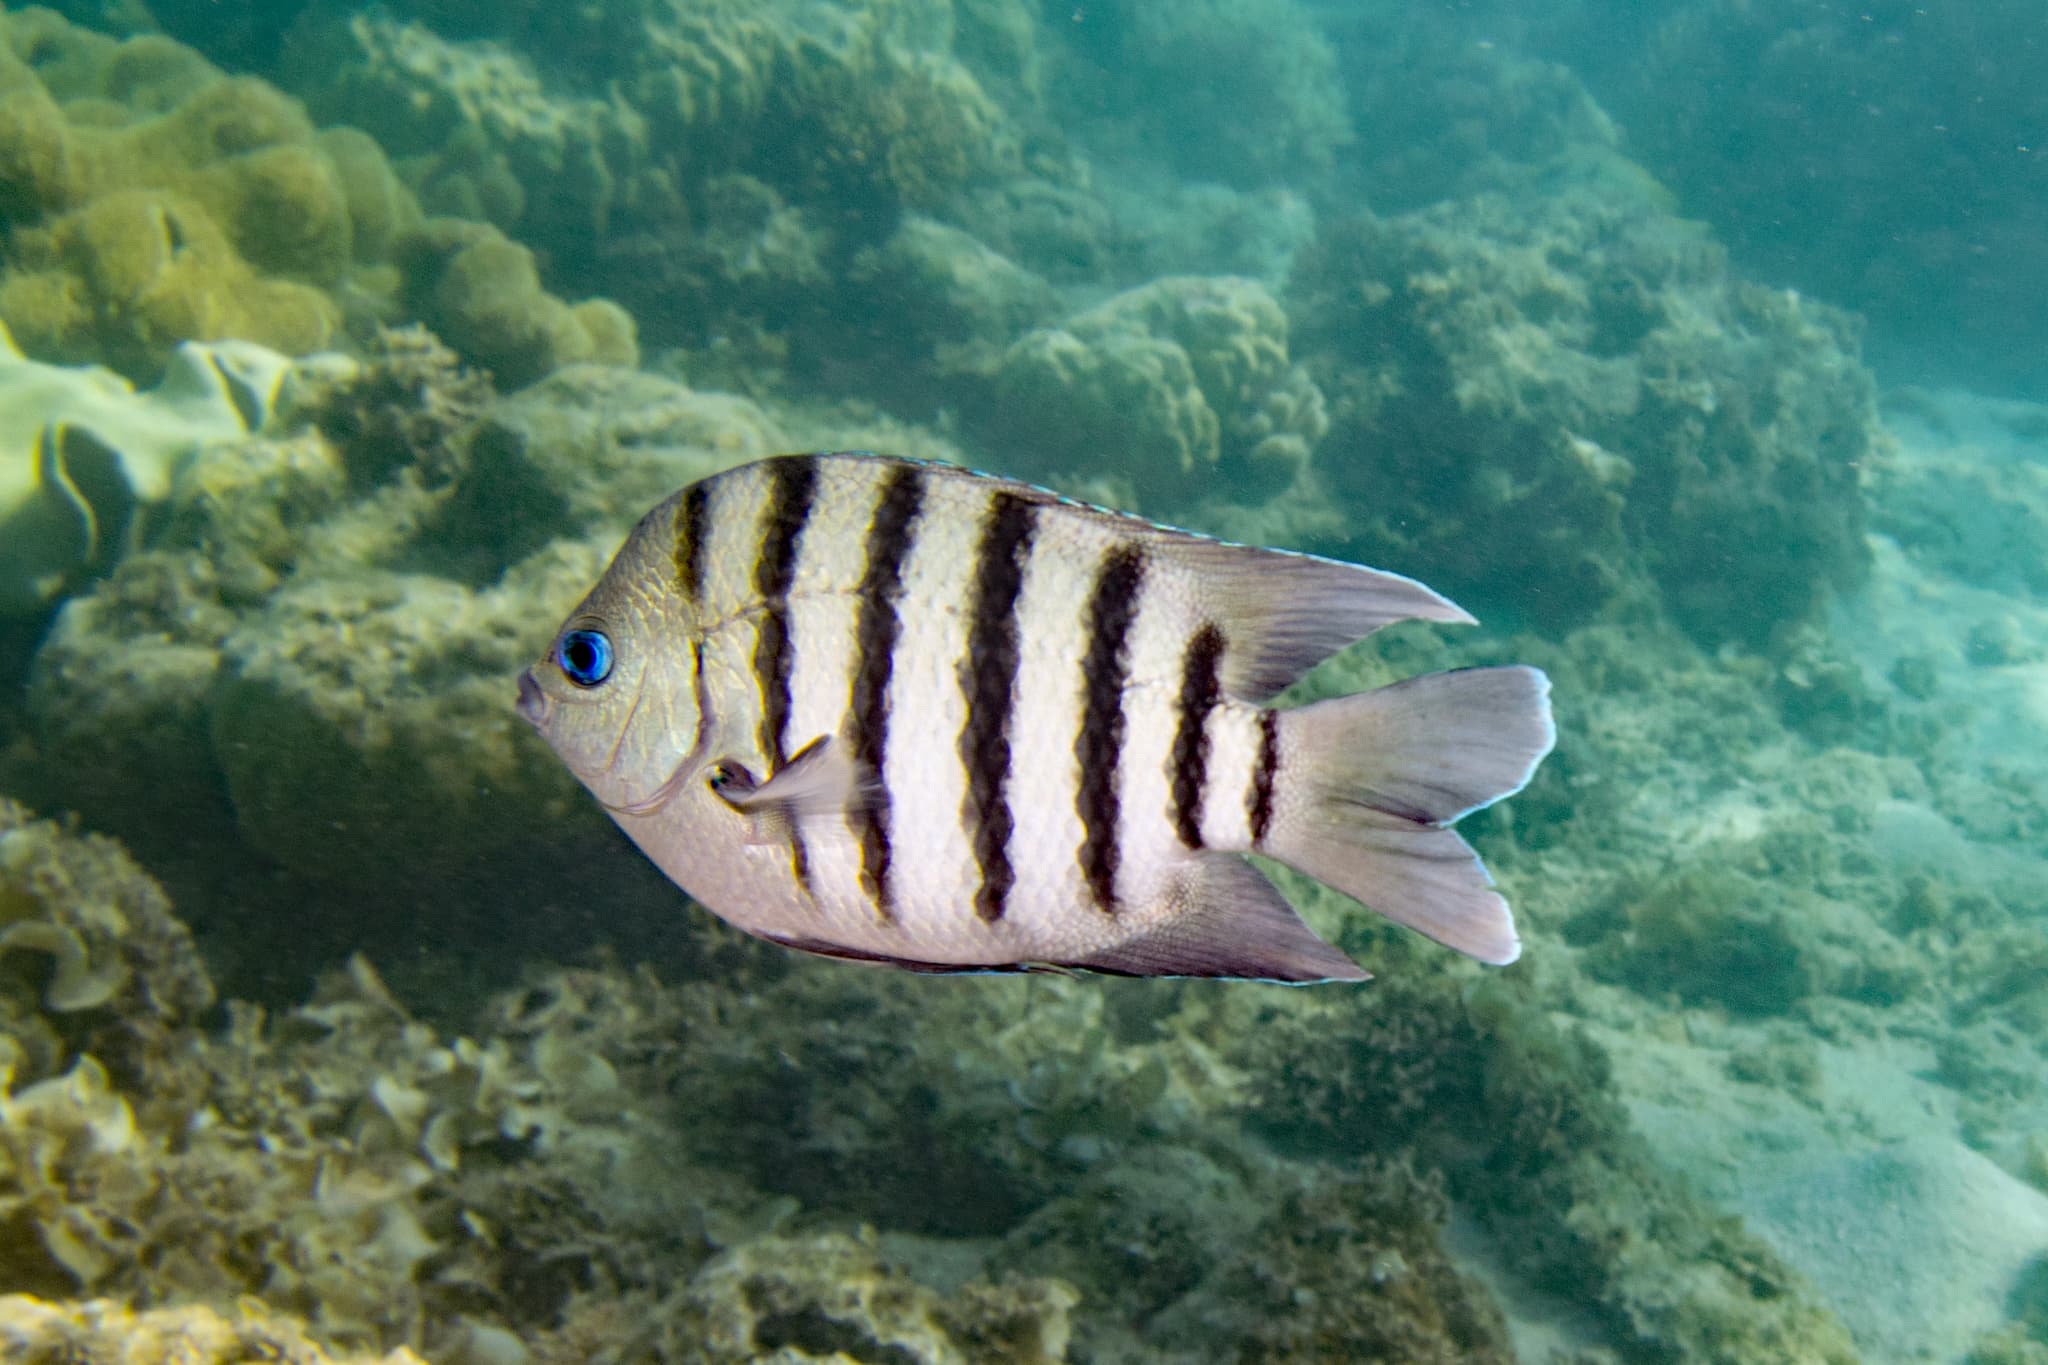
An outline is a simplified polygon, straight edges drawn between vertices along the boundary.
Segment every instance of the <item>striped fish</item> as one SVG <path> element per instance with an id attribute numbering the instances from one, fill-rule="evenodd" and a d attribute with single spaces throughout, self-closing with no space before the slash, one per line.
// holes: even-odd
<path id="1" fill-rule="evenodd" d="M 649 513 L 519 686 L 518 708 L 645 853 L 696 900 L 741 929 L 798 950 L 925 971 L 1076 970 L 1284 981 L 1361 980 L 1367 974 L 1308 927 L 1243 853 L 1270 855 L 1451 947 L 1491 964 L 1513 961 L 1520 949 L 1509 910 L 1453 821 L 1522 787 L 1554 740 L 1544 674 L 1522 666 L 1431 674 L 1365 693 L 1280 711 L 1262 704 L 1326 656 L 1396 619 L 1471 624 L 1470 616 L 1417 581 L 1335 561 L 1214 541 L 966 470 L 864 454 L 784 456 L 734 469 L 684 489 Z"/>

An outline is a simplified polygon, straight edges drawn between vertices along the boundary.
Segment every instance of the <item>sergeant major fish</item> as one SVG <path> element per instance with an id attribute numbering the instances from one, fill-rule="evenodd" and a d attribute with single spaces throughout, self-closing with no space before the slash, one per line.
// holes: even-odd
<path id="1" fill-rule="evenodd" d="M 765 459 L 689 486 L 649 512 L 519 686 L 518 708 L 641 849 L 694 899 L 740 929 L 794 949 L 924 971 L 1080 970 L 1283 981 L 1362 980 L 1367 974 L 1310 928 L 1244 853 L 1270 855 L 1463 953 L 1501 965 L 1520 951 L 1510 910 L 1453 821 L 1522 788 L 1554 740 L 1545 675 L 1527 666 L 1448 671 L 1282 711 L 1263 704 L 1324 657 L 1397 619 L 1472 624 L 1468 614 L 1413 579 L 1327 559 L 1226 543 L 1068 500 L 1041 488 L 953 468 L 861 453 Z"/>

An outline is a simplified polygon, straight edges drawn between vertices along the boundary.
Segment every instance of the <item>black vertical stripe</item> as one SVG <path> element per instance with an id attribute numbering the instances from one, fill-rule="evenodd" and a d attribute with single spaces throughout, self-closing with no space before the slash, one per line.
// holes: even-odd
<path id="1" fill-rule="evenodd" d="M 1100 567 L 1087 609 L 1089 641 L 1084 668 L 1084 702 L 1081 726 L 1073 751 L 1080 767 L 1076 807 L 1084 827 L 1080 864 L 1098 906 L 1107 913 L 1116 913 L 1115 880 L 1120 857 L 1118 775 L 1125 733 L 1123 690 L 1127 679 L 1129 634 L 1137 613 L 1144 568 L 1143 557 L 1134 546 L 1112 550 Z"/>
<path id="2" fill-rule="evenodd" d="M 684 597 L 693 603 L 699 600 L 702 592 L 704 557 L 708 527 L 709 493 L 707 482 L 700 482 L 686 489 L 676 509 L 673 527 L 673 558 L 678 588 Z"/>
<path id="3" fill-rule="evenodd" d="M 1268 708 L 1260 713 L 1259 748 L 1247 801 L 1247 810 L 1252 844 L 1256 847 L 1263 842 L 1270 826 L 1273 810 L 1274 788 L 1279 766 L 1278 727 L 1279 712 Z"/>
<path id="4" fill-rule="evenodd" d="M 1012 752 L 1009 731 L 1019 656 L 1016 611 L 1035 523 L 1034 502 L 1013 491 L 997 491 L 991 499 L 976 560 L 966 657 L 961 666 L 961 686 L 966 715 L 957 746 L 968 782 L 962 810 L 982 878 L 976 894 L 976 912 L 990 924 L 1001 918 L 1015 878 L 1007 846 L 1015 822 L 1006 796 Z"/>
<path id="5" fill-rule="evenodd" d="M 790 676 L 794 658 L 789 632 L 787 595 L 795 574 L 798 546 L 812 506 L 817 480 L 816 461 L 809 457 L 787 457 L 768 462 L 769 500 L 754 572 L 754 589 L 763 607 L 753 662 L 763 706 L 759 737 L 771 779 L 788 758 L 785 732 L 791 707 Z M 793 869 L 800 886 L 808 886 L 808 859 L 800 832 L 791 827 Z"/>
<path id="6" fill-rule="evenodd" d="M 1206 728 L 1207 717 L 1221 699 L 1220 670 L 1225 644 L 1223 633 L 1214 623 L 1205 623 L 1192 637 L 1184 654 L 1176 733 L 1171 758 L 1171 782 L 1174 820 L 1181 842 L 1190 849 L 1203 849 L 1201 826 L 1210 744 Z"/>
<path id="7" fill-rule="evenodd" d="M 889 797 L 883 779 L 889 734 L 888 691 L 901 624 L 898 612 L 903 566 L 912 545 L 914 527 L 922 509 L 924 490 L 920 468 L 903 463 L 889 471 L 868 531 L 856 629 L 856 658 L 849 717 L 851 753 L 877 794 L 872 801 L 856 810 L 853 820 L 860 837 L 862 885 L 883 919 L 892 918 L 888 876 L 891 858 Z"/>

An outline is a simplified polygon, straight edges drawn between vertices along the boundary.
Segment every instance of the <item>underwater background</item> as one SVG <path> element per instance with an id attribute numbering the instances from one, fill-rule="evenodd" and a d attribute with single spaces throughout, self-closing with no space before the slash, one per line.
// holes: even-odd
<path id="1" fill-rule="evenodd" d="M 5 1361 L 858 1362 L 2048 1362 L 2048 83 L 2048 12 L 2029 0 L 1924 7 L 1801 0 L 1665 0 L 1636 6 L 1311 0 L 83 0 L 0 11 L 0 1354 Z M 1296 877 L 1289 894 L 1378 979 L 1363 988 L 1052 978 L 921 978 L 798 957 L 728 931 L 647 866 L 512 711 L 513 683 L 645 507 L 690 480 L 771 452 L 855 446 L 961 462 L 1212 533 L 1394 568 L 1450 593 L 1487 628 L 1396 627 L 1314 673 L 1297 695 L 1338 694 L 1437 667 L 1528 661 L 1553 676 L 1560 742 L 1528 790 L 1465 823 L 1518 912 L 1523 960 L 1482 969 Z"/>

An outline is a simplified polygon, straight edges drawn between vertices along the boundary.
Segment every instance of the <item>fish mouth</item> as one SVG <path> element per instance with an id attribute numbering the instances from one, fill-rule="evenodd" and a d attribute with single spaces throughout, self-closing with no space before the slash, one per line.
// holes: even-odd
<path id="1" fill-rule="evenodd" d="M 548 716 L 549 700 L 533 676 L 531 669 L 523 670 L 518 680 L 518 697 L 514 708 L 522 718 L 536 729 L 541 728 Z"/>

